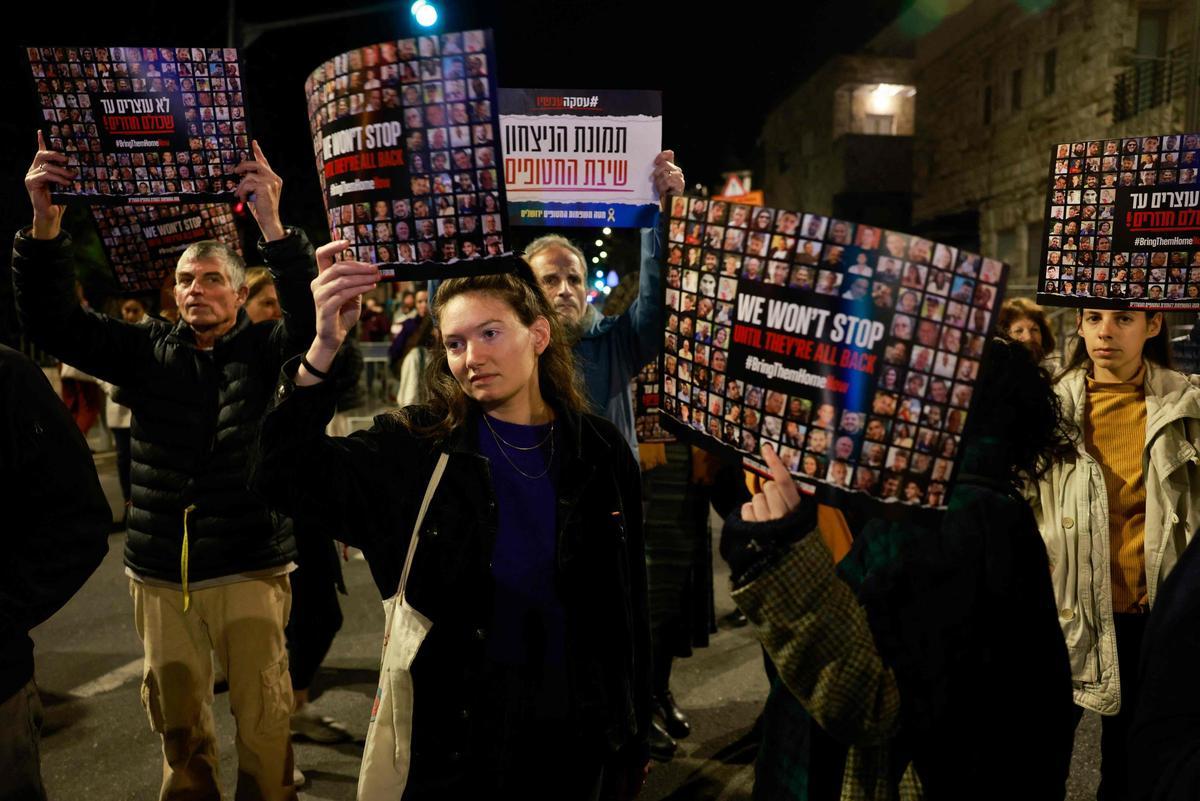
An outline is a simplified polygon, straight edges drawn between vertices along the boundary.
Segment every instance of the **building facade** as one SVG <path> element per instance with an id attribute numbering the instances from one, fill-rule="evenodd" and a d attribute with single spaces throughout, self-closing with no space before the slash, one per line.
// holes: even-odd
<path id="1" fill-rule="evenodd" d="M 912 175 L 911 168 L 916 102 L 911 59 L 886 55 L 865 54 L 835 57 L 771 111 L 766 121 L 762 137 L 765 158 L 764 187 L 769 205 L 844 217 L 898 228 L 907 226 L 911 209 Z"/>
<path id="2" fill-rule="evenodd" d="M 941 19 L 913 24 L 924 4 L 914 4 L 859 55 L 836 57 L 770 112 L 762 131 L 767 199 L 772 205 L 831 213 L 880 225 L 891 225 L 1000 258 L 1013 266 L 1009 294 L 1030 294 L 1034 289 L 1042 242 L 1047 180 L 1052 146 L 1062 142 L 1184 131 L 1190 119 L 1195 125 L 1200 0 L 1067 0 L 1036 6 L 1029 0 L 972 0 Z M 879 120 L 871 104 L 898 85 L 891 123 Z"/>
<path id="3" fill-rule="evenodd" d="M 1065 0 L 1035 14 L 1008 0 L 977 0 L 915 42 L 914 79 L 920 96 L 914 146 L 914 230 L 978 249 L 1013 265 L 1009 292 L 1026 293 L 1034 290 L 1043 236 L 1047 184 L 1053 145 L 1065 142 L 1184 131 L 1187 108 L 1187 79 L 1197 2 L 1190 0 L 1150 4 L 1116 0 Z"/>

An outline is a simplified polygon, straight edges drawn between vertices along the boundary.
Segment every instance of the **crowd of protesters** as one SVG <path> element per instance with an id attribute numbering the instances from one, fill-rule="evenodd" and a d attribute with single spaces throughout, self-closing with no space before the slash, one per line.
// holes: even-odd
<path id="1" fill-rule="evenodd" d="M 410 668 L 417 691 L 404 798 L 628 799 L 637 795 L 651 759 L 668 760 L 692 724 L 671 693 L 671 660 L 706 642 L 712 627 L 710 505 L 727 514 L 720 551 L 730 564 L 734 600 L 760 636 L 785 726 L 764 725 L 756 799 L 1063 798 L 1082 710 L 1102 715 L 1100 800 L 1200 798 L 1200 706 L 1188 686 L 1200 560 L 1188 546 L 1200 520 L 1200 387 L 1172 368 L 1165 319 L 1157 312 L 1082 309 L 1062 359 L 1044 311 L 1025 300 L 1006 301 L 989 344 L 956 486 L 942 515 L 886 521 L 822 508 L 800 494 L 776 453 L 762 450 L 773 476 L 749 492 L 741 474 L 688 447 L 638 448 L 629 383 L 658 354 L 664 326 L 661 243 L 655 230 L 643 230 L 636 290 L 620 312 L 604 315 L 587 303 L 587 263 L 578 245 L 556 234 L 536 239 L 501 272 L 406 290 L 394 315 L 372 296 L 382 280 L 377 266 L 340 257 L 351 243 L 339 240 L 316 249 L 279 218 L 280 181 L 256 143 L 237 189 L 259 225 L 261 268 L 248 269 L 234 248 L 213 240 L 190 245 L 179 258 L 171 293 L 178 320 L 152 315 L 146 301 L 128 301 L 118 320 L 89 309 L 76 292 L 72 244 L 50 190 L 72 176 L 64 156 L 40 145 L 25 180 L 34 217 L 14 242 L 12 274 L 18 314 L 27 338 L 109 395 L 125 504 L 125 569 L 144 656 L 141 699 L 163 749 L 162 799 L 220 798 L 212 707 L 214 668 L 225 678 L 236 723 L 237 798 L 294 799 L 304 778 L 293 763 L 292 736 L 329 744 L 350 739 L 347 728 L 310 707 L 311 684 L 341 624 L 339 542 L 361 549 L 383 600 L 401 592 L 424 641 Z M 54 510 L 26 521 L 0 602 L 5 647 L 0 665 L 0 798 L 45 798 L 38 766 L 39 709 L 28 630 L 63 606 L 100 562 L 110 519 L 82 433 L 86 397 L 68 411 L 25 357 L 0 349 L 5 426 L 0 463 L 11 508 Z M 369 430 L 330 436 L 335 411 L 361 401 L 362 356 L 354 342 L 387 340 L 400 390 Z M 685 188 L 672 150 L 657 156 L 651 181 L 663 199 Z"/>

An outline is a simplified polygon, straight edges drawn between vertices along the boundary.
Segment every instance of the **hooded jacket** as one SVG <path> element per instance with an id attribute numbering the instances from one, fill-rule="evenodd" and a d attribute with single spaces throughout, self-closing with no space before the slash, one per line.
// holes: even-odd
<path id="1" fill-rule="evenodd" d="M 1121 695 L 1112 604 L 1107 490 L 1099 463 L 1087 453 L 1080 436 L 1075 461 L 1056 463 L 1034 489 L 1033 509 L 1048 552 L 1059 621 L 1065 637 L 1071 663 L 1075 701 L 1081 706 L 1109 716 L 1120 711 Z M 1200 388 L 1182 374 L 1147 361 L 1145 378 L 1146 434 L 1142 463 L 1146 493 L 1145 534 L 1145 563 L 1149 604 L 1153 607 L 1160 584 L 1172 570 L 1200 524 Z M 1063 417 L 1083 432 L 1086 413 L 1086 369 L 1079 368 L 1066 372 L 1054 386 L 1062 404 Z"/>

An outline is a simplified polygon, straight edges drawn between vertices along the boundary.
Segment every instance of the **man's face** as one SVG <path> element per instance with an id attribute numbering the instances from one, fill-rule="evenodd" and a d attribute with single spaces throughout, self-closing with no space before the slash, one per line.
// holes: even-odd
<path id="1" fill-rule="evenodd" d="M 553 304 L 563 323 L 569 326 L 579 325 L 584 314 L 586 293 L 583 266 L 576 255 L 567 249 L 557 246 L 551 246 L 537 253 L 530 261 L 530 265 L 545 296 Z"/>
<path id="2" fill-rule="evenodd" d="M 187 262 L 177 266 L 174 294 L 181 316 L 187 324 L 198 331 L 223 333 L 222 329 L 231 328 L 236 318 L 238 309 L 244 304 L 248 291 L 246 286 L 234 289 L 223 265 L 217 261 L 207 259 Z"/>

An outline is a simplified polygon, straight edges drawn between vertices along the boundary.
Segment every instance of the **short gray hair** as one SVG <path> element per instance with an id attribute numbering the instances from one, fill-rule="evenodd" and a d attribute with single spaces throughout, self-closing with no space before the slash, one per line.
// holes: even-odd
<path id="1" fill-rule="evenodd" d="M 582 250 L 567 238 L 557 234 L 547 234 L 532 241 L 525 249 L 523 254 L 526 261 L 530 261 L 538 254 L 553 247 L 560 247 L 572 253 L 578 258 L 581 270 L 586 274 L 587 262 Z"/>
<path id="2" fill-rule="evenodd" d="M 233 289 L 238 290 L 246 284 L 246 265 L 241 256 L 231 247 L 219 241 L 210 239 L 196 242 L 187 247 L 177 262 L 176 271 L 186 264 L 198 261 L 216 261 L 222 265 Z"/>

